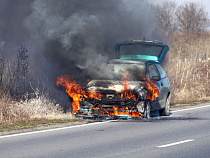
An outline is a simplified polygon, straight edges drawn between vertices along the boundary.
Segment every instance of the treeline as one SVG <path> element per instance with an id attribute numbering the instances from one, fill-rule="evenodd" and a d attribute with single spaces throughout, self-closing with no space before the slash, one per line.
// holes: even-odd
<path id="1" fill-rule="evenodd" d="M 170 51 L 168 54 L 166 62 L 164 64 L 165 70 L 166 70 L 170 80 L 172 92 L 172 103 L 183 103 L 195 101 L 208 100 L 210 99 L 209 77 L 210 55 L 210 34 L 208 29 L 209 25 L 209 21 L 208 14 L 203 6 L 197 3 L 189 2 L 179 6 L 174 2 L 168 1 L 160 5 L 153 6 L 156 13 L 156 18 L 157 26 L 156 30 L 159 30 L 159 34 L 166 40 L 170 47 Z"/>
<path id="2" fill-rule="evenodd" d="M 173 34 L 178 32 L 183 33 L 195 33 L 197 34 L 206 33 L 208 27 L 210 26 L 209 23 L 208 13 L 203 6 L 198 3 L 191 2 L 187 2 L 179 6 L 174 2 L 170 1 L 166 1 L 160 5 L 157 5 L 153 6 L 155 21 L 156 19 L 156 31 L 160 34 L 161 38 L 173 36 Z"/>
<path id="3" fill-rule="evenodd" d="M 72 115 L 70 113 L 66 114 L 64 112 L 64 108 L 60 106 L 56 100 L 55 96 L 51 95 L 50 91 L 55 91 L 55 85 L 51 82 L 47 82 L 48 78 L 47 72 L 43 75 L 44 71 L 41 61 L 44 66 L 43 60 L 40 61 L 38 56 L 34 53 L 30 52 L 26 45 L 21 45 L 15 50 L 11 47 L 3 42 L 2 42 L 0 46 L 0 124 L 9 124 L 12 122 L 16 122 L 34 119 L 44 119 L 67 118 L 72 118 Z M 36 72 L 41 68 L 41 73 Z"/>
<path id="4" fill-rule="evenodd" d="M 1 92 L 4 92 L 9 94 L 12 96 L 17 97 L 22 95 L 26 93 L 31 91 L 31 88 L 29 82 L 30 81 L 29 70 L 28 51 L 25 45 L 20 46 L 17 51 L 17 53 L 13 53 L 16 55 L 12 58 L 7 58 L 7 53 L 8 50 L 4 47 L 4 43 L 3 42 L 0 48 L 0 86 Z"/>

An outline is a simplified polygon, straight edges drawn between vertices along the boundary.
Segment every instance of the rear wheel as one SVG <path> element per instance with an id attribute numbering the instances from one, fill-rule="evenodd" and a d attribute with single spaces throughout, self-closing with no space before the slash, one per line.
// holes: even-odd
<path id="1" fill-rule="evenodd" d="M 149 119 L 150 118 L 151 106 L 149 101 L 145 101 L 145 104 L 143 117 Z"/>
<path id="2" fill-rule="evenodd" d="M 160 115 L 163 116 L 168 116 L 169 115 L 170 103 L 170 99 L 168 96 L 165 103 L 165 108 L 161 110 L 160 111 Z"/>

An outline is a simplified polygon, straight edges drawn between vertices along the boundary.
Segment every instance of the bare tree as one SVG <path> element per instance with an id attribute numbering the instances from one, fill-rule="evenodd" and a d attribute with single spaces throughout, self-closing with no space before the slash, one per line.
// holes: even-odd
<path id="1" fill-rule="evenodd" d="M 4 52 L 3 54 L 4 50 L 3 48 L 4 46 L 4 42 L 1 42 L 0 45 L 0 86 L 2 86 L 3 78 L 4 71 L 5 65 Z"/>
<path id="2" fill-rule="evenodd" d="M 24 94 L 27 90 L 28 76 L 29 71 L 28 70 L 29 63 L 28 62 L 28 50 L 27 50 L 25 45 L 23 45 L 19 47 L 17 57 L 17 63 L 15 63 L 16 69 L 15 78 L 16 80 L 15 85 L 16 89 L 16 93 L 20 94 Z"/>
<path id="3" fill-rule="evenodd" d="M 168 36 L 176 30 L 177 26 L 175 18 L 175 14 L 177 6 L 175 2 L 169 1 L 165 1 L 167 2 L 163 2 L 161 5 L 157 5 L 153 6 L 154 8 L 156 19 L 158 26 L 157 30 L 159 30 L 160 31 L 162 35 L 164 35 Z"/>
<path id="4" fill-rule="evenodd" d="M 207 28 L 208 21 L 209 21 L 208 17 L 208 13 L 204 10 L 206 9 L 198 3 L 190 2 L 188 2 L 178 7 L 175 14 L 177 18 L 179 29 L 182 31 L 202 32 Z"/>

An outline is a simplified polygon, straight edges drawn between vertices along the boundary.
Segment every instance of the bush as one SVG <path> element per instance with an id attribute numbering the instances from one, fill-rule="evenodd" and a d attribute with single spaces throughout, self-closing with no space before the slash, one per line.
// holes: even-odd
<path id="1" fill-rule="evenodd" d="M 184 34 L 178 33 L 173 36 L 173 39 L 169 45 L 170 45 L 169 59 L 167 64 L 166 71 L 168 75 L 171 84 L 172 98 L 172 103 L 179 103 L 195 101 L 206 100 L 210 99 L 209 80 L 209 70 L 210 62 L 209 64 L 210 50 L 210 38 L 208 34 L 198 35 L 191 33 L 186 33 Z"/>
<path id="2" fill-rule="evenodd" d="M 14 101 L 12 101 L 12 99 L 10 95 L 3 93 L 1 93 L 0 102 L 0 124 L 6 123 L 10 123 L 16 121 L 20 121 L 29 119 L 29 115 L 22 109 L 17 105 L 16 105 Z"/>
<path id="3" fill-rule="evenodd" d="M 24 98 L 20 101 L 13 101 L 11 97 L 10 96 L 5 94 L 1 95 L 0 102 L 0 124 L 8 124 L 14 122 L 37 119 L 37 118 L 42 119 L 52 119 L 69 118 L 73 118 L 73 115 L 70 113 L 64 114 L 63 109 L 54 101 L 49 99 L 46 94 L 42 94 L 37 88 L 35 92 L 29 95 L 29 94 L 24 95 Z"/>

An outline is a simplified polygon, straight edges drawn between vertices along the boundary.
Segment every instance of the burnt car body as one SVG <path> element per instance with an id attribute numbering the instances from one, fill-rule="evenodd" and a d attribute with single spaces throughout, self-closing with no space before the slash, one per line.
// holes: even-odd
<path id="1" fill-rule="evenodd" d="M 103 79 L 96 80 L 92 80 L 87 84 L 86 88 L 86 92 L 93 92 L 96 94 L 100 94 L 100 97 L 89 98 L 84 98 L 80 107 L 80 112 L 78 115 L 82 116 L 91 117 L 134 117 L 143 117 L 150 118 L 150 111 L 158 110 L 160 113 L 160 115 L 169 115 L 170 99 L 170 86 L 168 78 L 165 72 L 161 66 L 161 64 L 165 56 L 169 49 L 167 45 L 159 42 L 149 41 L 141 41 L 137 40 L 135 41 L 128 41 L 116 44 L 116 49 L 117 59 L 110 60 L 106 65 L 110 71 L 106 72 Z M 159 96 L 153 100 L 148 98 L 148 93 L 152 93 L 147 89 L 147 81 L 153 81 L 156 85 L 159 90 Z M 126 80 L 123 79 L 126 73 Z"/>

